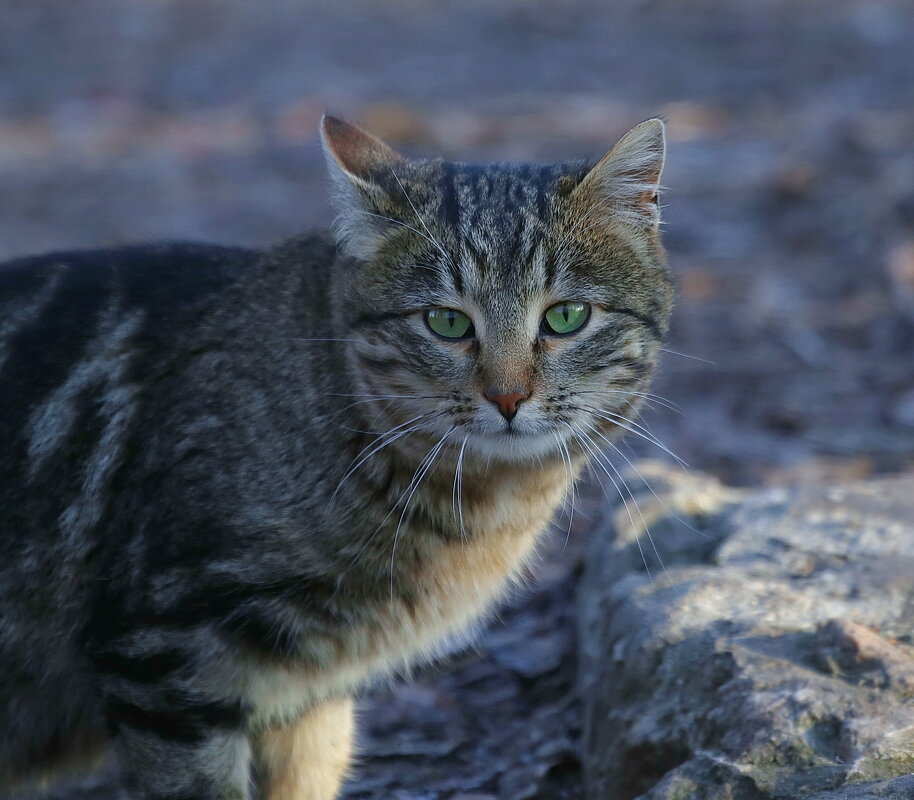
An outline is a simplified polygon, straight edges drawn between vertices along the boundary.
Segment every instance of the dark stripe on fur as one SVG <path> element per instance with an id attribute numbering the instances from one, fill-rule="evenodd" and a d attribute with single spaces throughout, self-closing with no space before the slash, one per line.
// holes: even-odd
<path id="1" fill-rule="evenodd" d="M 440 214 L 445 224 L 456 231 L 460 231 L 460 209 L 452 166 L 446 163 L 442 167 L 442 175 L 440 183 L 441 200 L 440 209 Z M 447 267 L 451 275 L 457 293 L 462 294 L 464 290 L 463 278 L 458 267 L 451 257 L 447 261 Z"/>
<path id="2" fill-rule="evenodd" d="M 381 359 L 359 354 L 358 358 L 361 363 L 378 373 L 385 375 L 390 375 L 399 370 L 403 369 L 404 365 L 402 360 L 393 358 L 385 359 Z"/>
<path id="3" fill-rule="evenodd" d="M 300 653 L 299 641 L 294 632 L 281 622 L 276 613 L 257 604 L 240 607 L 221 623 L 220 629 L 249 650 L 267 658 L 295 659 Z"/>
<path id="4" fill-rule="evenodd" d="M 660 339 L 662 335 L 659 323 L 651 317 L 636 311 L 632 309 L 612 307 L 607 309 L 608 313 L 621 314 L 629 316 L 637 320 L 643 324 L 654 337 Z"/>
<path id="5" fill-rule="evenodd" d="M 135 683 L 154 683 L 189 664 L 189 657 L 183 652 L 174 648 L 156 653 L 138 656 L 131 656 L 113 651 L 108 651 L 97 655 L 93 661 L 100 671 L 123 678 Z"/>
<path id="6" fill-rule="evenodd" d="M 186 593 L 169 606 L 155 612 L 145 608 L 127 616 L 123 621 L 118 634 L 111 633 L 112 637 L 151 627 L 167 627 L 181 629 L 209 626 L 217 633 L 263 656 L 282 656 L 294 658 L 301 655 L 296 636 L 283 622 L 292 613 L 302 613 L 312 626 L 334 629 L 340 623 L 333 602 L 337 585 L 332 581 L 295 576 L 265 584 L 198 582 L 193 591 Z"/>
<path id="7" fill-rule="evenodd" d="M 115 725 L 129 727 L 135 730 L 150 733 L 163 740 L 197 745 L 209 738 L 214 730 L 240 730 L 244 721 L 244 714 L 240 703 L 228 704 L 215 702 L 194 704 L 166 710 L 146 709 L 132 703 L 112 698 L 107 701 L 106 708 L 109 718 Z"/>
<path id="8" fill-rule="evenodd" d="M 460 227 L 460 211 L 456 188 L 453 167 L 445 162 L 442 166 L 442 172 L 440 184 L 441 198 L 440 214 L 443 221 L 454 230 L 458 231 Z"/>
<path id="9" fill-rule="evenodd" d="M 453 526 L 449 526 L 438 516 L 431 512 L 428 508 L 420 504 L 409 507 L 407 518 L 410 524 L 416 525 L 425 531 L 445 540 L 451 540 L 455 538 L 455 530 Z M 456 536 L 461 536 L 458 531 Z"/>

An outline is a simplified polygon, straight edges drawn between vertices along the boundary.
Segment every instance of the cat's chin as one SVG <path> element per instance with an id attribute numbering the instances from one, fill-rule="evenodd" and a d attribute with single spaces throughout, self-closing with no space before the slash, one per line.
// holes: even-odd
<path id="1" fill-rule="evenodd" d="M 562 456 L 559 442 L 565 438 L 552 431 L 523 432 L 512 429 L 506 429 L 501 432 L 474 434 L 467 440 L 467 447 L 476 454 L 490 461 L 521 462 L 541 461 L 544 459 Z"/>

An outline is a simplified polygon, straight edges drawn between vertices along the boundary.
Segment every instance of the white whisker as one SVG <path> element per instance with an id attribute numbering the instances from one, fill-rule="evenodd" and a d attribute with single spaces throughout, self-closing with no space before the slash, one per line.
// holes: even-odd
<path id="1" fill-rule="evenodd" d="M 637 534 L 638 529 L 625 496 L 618 484 L 606 467 L 600 457 L 600 451 L 586 434 L 568 423 L 564 423 L 569 427 L 591 454 L 593 461 L 604 473 L 613 485 L 622 502 L 631 524 L 636 544 L 649 579 L 654 580 L 641 543 L 640 538 Z M 607 502 L 611 502 L 606 494 L 605 487 L 599 482 Z M 638 510 L 640 515 L 640 507 Z"/>
<path id="2" fill-rule="evenodd" d="M 365 397 L 367 398 L 355 401 L 347 405 L 340 409 L 333 415 L 332 420 L 349 409 L 359 405 L 376 402 L 389 402 L 396 399 L 411 400 L 446 399 L 444 396 L 419 396 L 394 395 L 390 396 Z"/>
<path id="3" fill-rule="evenodd" d="M 441 416 L 447 412 L 428 412 L 419 415 L 386 431 L 359 452 L 353 461 L 358 463 L 353 463 L 340 480 L 330 499 L 332 502 L 348 478 L 374 455 L 384 448 L 407 435 L 420 429 L 424 423 Z M 418 421 L 420 423 L 404 430 L 400 429 Z M 382 440 L 392 434 L 396 434 L 386 441 Z M 373 448 L 367 454 L 360 458 L 369 448 Z"/>
<path id="4" fill-rule="evenodd" d="M 689 359 L 705 363 L 713 366 L 717 366 L 716 362 L 696 356 L 688 354 L 662 347 L 658 348 L 663 352 Z"/>
<path id="5" fill-rule="evenodd" d="M 604 455 L 605 462 L 611 468 L 625 488 L 628 494 L 635 506 L 642 523 L 644 532 L 664 573 L 666 573 L 666 568 L 662 558 L 657 548 L 649 527 L 645 519 L 635 496 L 628 486 L 624 477 L 608 457 Z M 620 451 L 611 444 L 608 439 L 604 436 L 592 425 L 588 425 L 589 429 L 593 431 L 599 435 L 612 446 L 614 450 L 622 455 Z M 625 460 L 632 466 L 631 462 L 626 458 Z"/>
<path id="6" fill-rule="evenodd" d="M 614 424 L 656 446 L 672 457 L 684 468 L 688 469 L 690 465 L 668 448 L 645 427 L 625 417 L 605 409 L 598 409 L 583 405 L 579 407 L 597 417 Z"/>
<path id="7" fill-rule="evenodd" d="M 663 406 L 679 414 L 684 415 L 682 407 L 664 397 L 654 393 L 629 390 L 623 390 L 604 389 L 600 390 L 575 390 L 574 395 L 593 394 L 597 395 L 614 394 L 620 394 L 628 396 L 633 396 L 641 398 L 650 403 L 652 402 Z"/>
<path id="8" fill-rule="evenodd" d="M 411 231 L 427 241 L 435 247 L 440 250 L 440 245 L 433 239 L 426 235 L 415 227 L 396 219 L 367 211 L 363 209 L 358 209 L 358 212 L 370 217 L 380 219 L 398 225 Z M 433 272 L 440 273 L 440 269 L 419 265 L 414 266 L 425 269 Z"/>
<path id="9" fill-rule="evenodd" d="M 409 492 L 402 510 L 393 539 L 390 561 L 390 585 L 391 597 L 393 597 L 394 567 L 396 550 L 400 532 L 407 514 L 410 504 L 422 481 L 432 468 L 438 455 L 443 448 L 448 437 L 456 430 L 458 426 L 453 426 L 446 432 L 420 464 L 406 489 L 391 509 L 392 513 L 403 499 L 403 495 Z M 380 524 L 384 524 L 391 514 L 389 514 Z"/>
<path id="10" fill-rule="evenodd" d="M 446 395 L 411 395 L 389 394 L 385 395 L 377 394 L 335 393 L 324 393 L 325 396 L 347 397 L 349 398 L 353 397 L 383 399 L 445 399 Z"/>
<path id="11" fill-rule="evenodd" d="M 574 511 L 575 491 L 573 466 L 569 450 L 566 443 L 561 438 L 556 431 L 552 432 L 559 446 L 559 452 L 562 458 L 567 475 L 568 483 L 563 499 L 562 513 L 564 514 L 570 500 L 570 509 L 568 525 L 566 532 L 565 543 L 562 548 L 566 547 L 569 539 L 573 521 Z"/>
<path id="12" fill-rule="evenodd" d="M 462 469 L 465 450 L 469 435 L 468 433 L 464 438 L 460 448 L 455 468 L 454 484 L 454 488 L 452 496 L 452 505 L 455 516 L 459 523 L 462 539 L 467 542 L 462 505 Z"/>
<path id="13" fill-rule="evenodd" d="M 608 445 L 622 457 L 664 509 L 676 520 L 690 530 L 703 538 L 710 538 L 707 534 L 696 529 L 671 510 L 663 500 L 656 492 L 631 459 L 628 458 L 620 449 L 620 448 L 595 427 L 591 426 L 591 429 Z"/>

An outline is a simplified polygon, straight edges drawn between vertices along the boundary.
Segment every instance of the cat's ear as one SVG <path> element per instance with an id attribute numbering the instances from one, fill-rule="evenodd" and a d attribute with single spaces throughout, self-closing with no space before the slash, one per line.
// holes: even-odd
<path id="1" fill-rule="evenodd" d="M 660 119 L 654 118 L 641 123 L 629 131 L 591 170 L 573 192 L 589 203 L 600 206 L 619 219 L 642 227 L 655 228 L 659 223 L 659 183 L 665 159 L 665 125 Z"/>
<path id="2" fill-rule="evenodd" d="M 321 121 L 321 136 L 330 169 L 339 171 L 349 181 L 363 187 L 368 187 L 378 179 L 389 173 L 391 169 L 403 162 L 403 158 L 378 138 L 356 126 L 331 116 L 325 114 Z"/>
<path id="3" fill-rule="evenodd" d="M 334 228 L 340 245 L 348 254 L 364 260 L 370 260 L 389 231 L 391 223 L 384 218 L 391 214 L 391 197 L 387 187 L 406 162 L 403 158 L 378 138 L 350 123 L 326 115 L 322 118 L 320 128 L 324 151 L 333 187 L 333 202 L 338 214 Z"/>

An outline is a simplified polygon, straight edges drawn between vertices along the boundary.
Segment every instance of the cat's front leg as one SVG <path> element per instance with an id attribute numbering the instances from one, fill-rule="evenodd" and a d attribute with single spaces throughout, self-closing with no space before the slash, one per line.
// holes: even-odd
<path id="1" fill-rule="evenodd" d="M 107 716 L 116 731 L 116 739 L 128 784 L 134 796 L 146 800 L 248 800 L 252 756 L 240 705 L 215 700 L 189 700 L 165 691 L 168 701 L 141 704 L 121 698 L 108 697 Z"/>
<path id="2" fill-rule="evenodd" d="M 333 800 L 337 797 L 351 759 L 353 731 L 353 701 L 347 697 L 326 702 L 306 713 L 295 722 L 286 726 L 270 728 L 257 736 L 254 743 L 255 761 L 262 800 Z"/>

